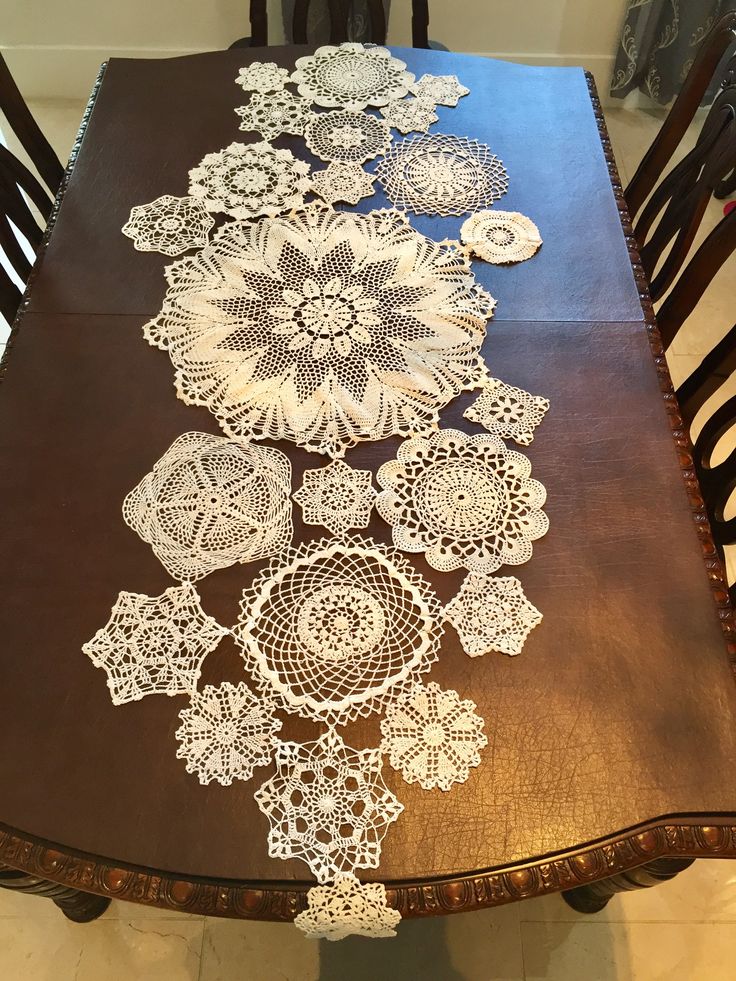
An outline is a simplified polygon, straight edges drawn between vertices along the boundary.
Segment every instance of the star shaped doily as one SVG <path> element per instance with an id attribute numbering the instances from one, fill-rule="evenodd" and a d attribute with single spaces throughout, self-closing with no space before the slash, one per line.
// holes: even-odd
<path id="1" fill-rule="evenodd" d="M 550 406 L 549 400 L 540 396 L 533 395 L 521 389 L 507 384 L 496 378 L 490 378 L 480 395 L 464 413 L 464 417 L 481 425 L 490 433 L 500 437 L 514 439 L 519 445 L 528 445 L 533 441 L 534 431 L 541 422 Z"/>
<path id="2" fill-rule="evenodd" d="M 328 45 L 320 47 L 313 54 L 296 59 L 296 69 L 291 76 L 291 81 L 297 83 L 300 94 L 321 107 L 343 107 L 358 111 L 370 106 L 381 106 L 406 95 L 416 76 L 406 70 L 406 64 L 393 56 L 386 47 L 374 46 L 366 47 L 360 43 L 345 43 L 338 46 Z"/>
<path id="3" fill-rule="evenodd" d="M 400 913 L 387 905 L 385 886 L 379 883 L 361 884 L 355 876 L 349 873 L 339 873 L 335 878 L 334 884 L 326 886 L 315 886 L 307 892 L 307 909 L 295 917 L 294 924 L 309 938 L 336 941 L 351 935 L 357 935 L 377 938 L 395 936 L 395 927 L 401 919 Z"/>
<path id="4" fill-rule="evenodd" d="M 278 67 L 275 62 L 259 62 L 255 61 L 240 69 L 235 81 L 247 92 L 270 93 L 282 90 L 289 78 L 289 70 Z"/>
<path id="5" fill-rule="evenodd" d="M 497 264 L 520 262 L 532 257 L 541 246 L 542 240 L 537 226 L 525 215 L 515 212 L 487 210 L 475 213 L 462 224 L 460 233 L 462 242 L 469 247 L 473 254 L 490 263 Z"/>
<path id="6" fill-rule="evenodd" d="M 470 573 L 465 579 L 459 592 L 445 607 L 445 617 L 456 629 L 465 652 L 472 658 L 494 651 L 516 656 L 521 652 L 528 634 L 542 621 L 542 614 L 528 601 L 518 579 L 514 577 L 494 577 Z"/>
<path id="7" fill-rule="evenodd" d="M 435 102 L 424 98 L 414 98 L 391 102 L 380 110 L 389 125 L 404 134 L 411 132 L 427 132 L 430 126 L 440 118 L 435 111 Z"/>
<path id="8" fill-rule="evenodd" d="M 410 91 L 418 97 L 430 100 L 436 104 L 452 107 L 456 106 L 460 98 L 468 94 L 470 90 L 459 82 L 457 76 L 451 75 L 437 76 L 426 74 L 410 86 Z"/>
<path id="9" fill-rule="evenodd" d="M 362 163 L 385 152 L 392 138 L 388 124 L 383 120 L 368 114 L 341 109 L 333 111 L 311 115 L 304 129 L 304 135 L 308 148 L 323 161 L 336 161 L 346 163 Z"/>
<path id="10" fill-rule="evenodd" d="M 82 649 L 90 658 L 95 666 L 105 670 L 113 703 L 117 705 L 139 699 L 148 694 L 175 695 L 195 690 L 203 660 L 228 632 L 202 610 L 198 593 L 193 585 L 187 583 L 181 586 L 168 588 L 158 597 L 122 591 L 119 595 L 108 622 Z"/>
<path id="11" fill-rule="evenodd" d="M 236 115 L 241 116 L 240 131 L 257 131 L 267 140 L 271 140 L 283 133 L 298 135 L 302 134 L 309 105 L 307 101 L 285 90 L 272 94 L 254 94 L 247 105 L 235 108 Z"/>
<path id="12" fill-rule="evenodd" d="M 320 525 L 336 535 L 343 535 L 351 528 L 364 528 L 368 526 L 377 491 L 372 485 L 372 471 L 353 469 L 340 459 L 322 468 L 304 471 L 302 486 L 292 497 L 301 505 L 304 523 L 312 525 Z"/>
<path id="13" fill-rule="evenodd" d="M 216 222 L 200 201 L 190 197 L 178 197 L 164 195 L 149 203 L 133 207 L 129 219 L 122 229 L 123 233 L 133 240 L 136 250 L 145 252 L 157 251 L 169 256 L 175 256 L 193 248 L 200 248 L 208 244 L 208 234 Z"/>
<path id="14" fill-rule="evenodd" d="M 341 872 L 352 872 L 357 868 L 378 868 L 381 844 L 389 826 L 403 812 L 403 806 L 383 782 L 380 749 L 357 750 L 347 746 L 334 730 L 330 730 L 315 741 L 304 744 L 285 742 L 279 744 L 275 757 L 276 774 L 262 785 L 254 795 L 259 807 L 269 820 L 268 844 L 270 857 L 285 859 L 297 858 L 305 862 L 320 883 L 325 883 Z"/>
<path id="15" fill-rule="evenodd" d="M 325 201 L 331 204 L 342 201 L 355 205 L 362 198 L 373 195 L 375 191 L 374 184 L 375 176 L 366 172 L 360 164 L 333 162 L 326 169 L 313 172 L 312 177 L 312 190 Z"/>

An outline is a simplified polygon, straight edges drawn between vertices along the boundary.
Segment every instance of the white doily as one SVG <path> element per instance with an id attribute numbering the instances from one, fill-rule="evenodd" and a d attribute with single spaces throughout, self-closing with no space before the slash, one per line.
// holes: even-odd
<path id="1" fill-rule="evenodd" d="M 413 98 L 391 102 L 380 110 L 389 125 L 404 134 L 415 131 L 426 133 L 431 125 L 438 120 L 434 102 L 424 98 Z"/>
<path id="2" fill-rule="evenodd" d="M 289 70 L 279 67 L 273 62 L 254 62 L 240 69 L 235 81 L 247 92 L 270 93 L 282 90 L 289 79 Z"/>
<path id="3" fill-rule="evenodd" d="M 524 261 L 534 255 L 543 243 L 537 226 L 527 217 L 517 212 L 492 211 L 480 211 L 466 220 L 461 227 L 461 241 L 470 247 L 472 252 L 480 258 L 490 263 L 501 264 Z"/>
<path id="4" fill-rule="evenodd" d="M 208 210 L 226 213 L 236 218 L 248 218 L 261 215 L 275 215 L 303 205 L 305 193 L 310 189 L 309 164 L 295 158 L 289 149 L 276 149 L 266 141 L 246 145 L 236 142 L 217 152 L 207 154 L 197 166 L 189 172 L 190 185 L 189 193 L 200 200 Z"/>
<path id="5" fill-rule="evenodd" d="M 181 580 L 195 581 L 218 569 L 275 555 L 290 543 L 292 537 L 291 468 L 288 458 L 280 450 L 240 443 L 206 433 L 190 432 L 179 437 L 125 500 L 123 506 L 123 518 L 152 549 L 172 577 Z"/>
<path id="6" fill-rule="evenodd" d="M 406 64 L 393 56 L 386 48 L 375 46 L 366 48 L 361 43 L 348 43 L 338 46 L 326 45 L 317 49 L 314 54 L 296 59 L 296 69 L 291 76 L 291 81 L 297 83 L 300 94 L 319 106 L 328 107 L 343 107 L 355 110 L 362 110 L 369 106 L 382 106 L 407 94 L 415 76 L 406 70 Z"/>
<path id="7" fill-rule="evenodd" d="M 270 857 L 285 859 L 296 858 L 306 862 L 319 882 L 324 884 L 341 872 L 352 872 L 357 868 L 377 868 L 380 860 L 381 843 L 391 822 L 395 821 L 403 810 L 403 806 L 386 786 L 383 779 L 380 749 L 357 750 L 347 746 L 334 730 L 330 730 L 315 741 L 304 744 L 284 742 L 278 746 L 275 759 L 276 774 L 259 788 L 254 796 L 259 807 L 269 820 L 270 828 L 268 839 Z"/>
<path id="8" fill-rule="evenodd" d="M 377 938 L 396 936 L 395 928 L 401 918 L 400 913 L 387 905 L 385 886 L 379 883 L 363 884 L 351 873 L 338 873 L 332 885 L 314 887 L 307 892 L 307 909 L 295 917 L 294 924 L 309 938 L 336 941 L 351 935 L 357 935 Z"/>
<path id="9" fill-rule="evenodd" d="M 190 706 L 179 713 L 181 724 L 174 735 L 180 744 L 175 755 L 186 762 L 186 772 L 197 775 L 202 786 L 214 781 L 229 787 L 234 779 L 249 781 L 255 767 L 267 765 L 272 759 L 277 741 L 275 735 L 281 728 L 281 722 L 273 716 L 273 705 L 267 700 L 257 698 L 243 682 L 236 685 L 226 682 L 216 686 L 206 685 L 201 693 L 192 692 Z"/>
<path id="10" fill-rule="evenodd" d="M 448 571 L 463 567 L 476 572 L 491 573 L 504 564 L 518 565 L 531 559 L 533 542 L 548 531 L 548 518 L 541 509 L 547 494 L 541 483 L 530 478 L 531 463 L 522 453 L 507 449 L 501 438 L 491 435 L 468 436 L 456 430 L 440 430 L 428 437 L 410 439 L 400 446 L 396 460 L 381 465 L 377 474 L 378 483 L 384 489 L 375 500 L 378 512 L 392 527 L 395 546 L 409 552 L 425 552 L 425 558 L 434 569 Z"/>
<path id="11" fill-rule="evenodd" d="M 436 76 L 429 74 L 425 74 L 410 86 L 410 90 L 415 96 L 432 101 L 437 105 L 442 105 L 452 107 L 456 106 L 460 98 L 468 94 L 470 90 L 459 82 L 457 76 L 453 75 Z"/>
<path id="12" fill-rule="evenodd" d="M 382 119 L 363 113 L 346 110 L 336 110 L 328 113 L 311 114 L 304 129 L 304 135 L 308 148 L 323 161 L 334 161 L 346 163 L 362 163 L 384 153 L 390 144 L 392 138 L 388 124 Z"/>
<path id="13" fill-rule="evenodd" d="M 393 204 L 419 214 L 461 215 L 488 206 L 501 197 L 508 188 L 508 175 L 502 163 L 486 145 L 474 140 L 441 134 L 414 136 L 391 146 L 376 168 L 376 175 Z"/>
<path id="14" fill-rule="evenodd" d="M 359 164 L 332 162 L 326 169 L 312 172 L 312 190 L 327 202 L 331 204 L 339 201 L 343 201 L 355 205 L 362 198 L 370 196 L 375 193 L 374 183 L 375 176 L 366 172 Z"/>
<path id="15" fill-rule="evenodd" d="M 243 594 L 241 616 L 233 632 L 248 667 L 260 689 L 287 711 L 330 724 L 342 724 L 377 710 L 412 686 L 437 658 L 441 635 L 439 603 L 431 587 L 406 559 L 388 547 L 357 536 L 345 541 L 327 540 L 308 542 L 272 561 Z"/>
<path id="16" fill-rule="evenodd" d="M 188 583 L 181 586 L 170 587 L 157 597 L 122 591 L 112 609 L 109 621 L 82 648 L 96 666 L 105 670 L 113 704 L 118 705 L 152 694 L 176 695 L 193 691 L 199 677 L 203 660 L 228 632 L 202 610 L 199 596 L 194 586 Z"/>
<path id="17" fill-rule="evenodd" d="M 445 607 L 445 617 L 456 629 L 465 652 L 472 658 L 494 651 L 511 655 L 519 655 L 530 631 L 542 621 L 542 614 L 527 600 L 519 580 L 514 577 L 494 577 L 471 573 L 465 579 L 459 592 Z"/>
<path id="18" fill-rule="evenodd" d="M 512 439 L 522 445 L 528 445 L 533 441 L 534 431 L 541 422 L 550 406 L 549 400 L 540 396 L 533 395 L 519 388 L 507 384 L 496 378 L 490 378 L 480 395 L 464 413 L 464 417 L 483 426 L 491 433 L 500 437 Z"/>
<path id="19" fill-rule="evenodd" d="M 241 116 L 240 131 L 257 131 L 267 140 L 271 140 L 283 133 L 302 135 L 309 106 L 307 101 L 284 90 L 273 94 L 254 94 L 247 105 L 235 108 L 236 115 Z"/>
<path id="20" fill-rule="evenodd" d="M 227 223 L 203 252 L 167 266 L 168 291 L 161 314 L 143 328 L 149 342 L 168 351 L 175 367 L 178 396 L 190 404 L 208 406 L 228 434 L 236 438 L 288 439 L 312 451 L 338 456 L 357 441 L 425 430 L 438 420 L 438 411 L 461 391 L 480 387 L 487 376 L 480 349 L 495 301 L 474 281 L 466 255 L 454 247 L 433 242 L 412 229 L 404 216 L 394 211 L 376 211 L 366 215 L 338 212 L 316 202 L 297 214 L 255 223 Z"/>
<path id="21" fill-rule="evenodd" d="M 135 249 L 146 252 L 157 251 L 169 256 L 175 256 L 193 248 L 200 248 L 208 244 L 208 234 L 216 222 L 200 201 L 190 197 L 178 197 L 164 195 L 149 203 L 133 207 L 129 219 L 122 229 L 123 233 L 134 241 Z"/>
<path id="22" fill-rule="evenodd" d="M 372 484 L 372 471 L 353 469 L 340 459 L 321 468 L 304 470 L 302 487 L 292 496 L 301 507 L 303 520 L 306 524 L 323 526 L 335 535 L 343 535 L 351 528 L 364 528 L 368 526 L 377 492 Z"/>
<path id="23" fill-rule="evenodd" d="M 480 750 L 486 746 L 488 741 L 482 731 L 485 720 L 475 714 L 476 704 L 469 700 L 461 700 L 455 690 L 444 690 L 434 681 L 425 686 L 418 685 L 398 702 L 391 705 L 381 723 L 382 740 L 381 751 L 389 756 L 390 765 L 401 773 L 408 783 L 418 783 L 425 791 L 437 788 L 447 792 L 453 784 L 467 781 L 470 767 L 476 767 L 481 763 Z"/>

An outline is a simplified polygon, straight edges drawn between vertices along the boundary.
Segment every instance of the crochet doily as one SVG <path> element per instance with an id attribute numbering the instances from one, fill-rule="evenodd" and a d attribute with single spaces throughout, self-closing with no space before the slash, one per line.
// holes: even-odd
<path id="1" fill-rule="evenodd" d="M 266 700 L 257 698 L 243 682 L 235 686 L 227 681 L 218 686 L 206 685 L 201 693 L 192 692 L 190 706 L 179 713 L 181 724 L 174 735 L 180 744 L 177 750 L 177 758 L 185 760 L 187 773 L 197 774 L 203 786 L 214 780 L 224 786 L 231 786 L 233 779 L 249 781 L 255 767 L 267 765 L 271 761 L 277 741 L 274 734 L 281 729 L 281 722 L 274 717 L 272 704 Z"/>
<path id="2" fill-rule="evenodd" d="M 157 251 L 169 256 L 176 256 L 192 248 L 200 248 L 208 244 L 208 236 L 216 221 L 199 200 L 189 197 L 178 197 L 164 195 L 149 203 L 133 207 L 129 219 L 122 229 L 123 233 L 133 240 L 135 248 L 140 251 Z"/>
<path id="3" fill-rule="evenodd" d="M 492 210 L 478 212 L 466 220 L 461 227 L 461 239 L 476 256 L 490 263 L 499 264 L 518 262 L 528 259 L 536 253 L 542 243 L 538 228 L 529 218 L 519 213 Z"/>
<path id="4" fill-rule="evenodd" d="M 464 567 L 471 571 L 489 573 L 506 564 L 518 565 L 531 559 L 533 541 L 545 534 L 548 528 L 548 516 L 541 510 L 547 494 L 541 483 L 530 478 L 531 463 L 522 453 L 507 449 L 501 438 L 491 435 L 468 436 L 456 430 L 440 430 L 430 436 L 410 439 L 401 445 L 395 461 L 390 461 L 379 468 L 376 479 L 383 490 L 376 499 L 377 512 L 393 527 L 393 539 L 395 546 L 409 552 L 425 552 L 426 561 L 434 568 L 444 572 Z"/>
<path id="5" fill-rule="evenodd" d="M 168 351 L 176 369 L 177 393 L 187 403 L 208 406 L 228 434 L 236 438 L 288 439 L 312 451 L 338 456 L 357 441 L 422 431 L 437 421 L 439 410 L 461 391 L 480 387 L 487 376 L 480 349 L 495 301 L 476 283 L 464 252 L 432 241 L 412 229 L 404 216 L 394 211 L 375 211 L 367 215 L 339 212 L 317 203 L 287 217 L 226 224 L 202 252 L 167 266 L 168 290 L 161 314 L 143 328 L 149 342 Z"/>
<path id="6" fill-rule="evenodd" d="M 218 644 L 228 631 L 203 612 L 195 586 L 187 584 L 170 588 L 157 597 L 122 591 L 112 609 L 110 619 L 82 649 L 90 658 L 95 666 L 105 670 L 113 704 L 118 705 L 152 694 L 176 695 L 193 691 L 199 677 L 203 660 Z"/>
<path id="7" fill-rule="evenodd" d="M 372 484 L 372 471 L 353 469 L 340 459 L 321 468 L 304 470 L 302 487 L 292 496 L 301 507 L 303 520 L 306 524 L 323 526 L 335 535 L 344 535 L 350 528 L 364 528 L 368 526 L 377 492 Z"/>
<path id="8" fill-rule="evenodd" d="M 363 884 L 351 873 L 338 873 L 333 885 L 312 887 L 307 894 L 307 909 L 296 916 L 293 923 L 309 938 L 336 941 L 351 935 L 357 935 L 377 938 L 396 936 L 395 928 L 401 918 L 400 913 L 387 905 L 386 890 L 381 883 Z"/>
<path id="9" fill-rule="evenodd" d="M 248 218 L 261 215 L 275 215 L 303 204 L 305 193 L 310 189 L 309 164 L 295 158 L 289 149 L 276 149 L 266 142 L 262 141 L 253 144 L 233 143 L 220 151 L 207 154 L 198 165 L 189 172 L 189 194 L 201 200 L 207 210 L 226 213 L 236 218 Z"/>
<path id="10" fill-rule="evenodd" d="M 268 141 L 283 133 L 302 135 L 309 106 L 307 101 L 285 90 L 273 94 L 265 94 L 257 93 L 252 96 L 248 104 L 235 109 L 236 114 L 241 117 L 240 131 L 257 131 Z"/>
<path id="11" fill-rule="evenodd" d="M 247 92 L 272 93 L 283 89 L 289 78 L 289 70 L 278 67 L 275 62 L 253 62 L 240 69 L 235 81 Z"/>
<path id="12" fill-rule="evenodd" d="M 320 883 L 325 883 L 341 872 L 352 872 L 357 868 L 378 868 L 382 841 L 391 822 L 396 821 L 404 807 L 384 784 L 380 749 L 357 750 L 347 746 L 334 730 L 330 730 L 315 741 L 304 744 L 286 741 L 279 744 L 275 756 L 276 774 L 259 788 L 254 796 L 259 807 L 269 820 L 268 844 L 270 857 L 285 859 L 297 858 L 305 862 Z"/>
<path id="13" fill-rule="evenodd" d="M 439 119 L 435 109 L 435 102 L 422 98 L 411 98 L 392 102 L 379 110 L 391 127 L 397 129 L 404 134 L 415 131 L 426 133 L 431 125 Z"/>
<path id="14" fill-rule="evenodd" d="M 243 594 L 240 618 L 233 631 L 248 667 L 260 689 L 286 710 L 319 721 L 339 725 L 377 710 L 412 686 L 437 658 L 442 630 L 440 605 L 431 587 L 405 558 L 386 546 L 356 536 L 345 541 L 327 540 L 309 542 L 274 559 Z"/>
<path id="15" fill-rule="evenodd" d="M 460 98 L 468 94 L 470 90 L 459 82 L 457 76 L 453 75 L 436 76 L 429 74 L 425 74 L 410 86 L 410 91 L 416 96 L 433 102 L 437 105 L 441 105 L 453 107 L 457 105 Z"/>
<path id="16" fill-rule="evenodd" d="M 494 435 L 515 440 L 518 444 L 528 445 L 533 441 L 534 431 L 541 422 L 550 406 L 549 400 L 508 384 L 496 378 L 490 378 L 480 395 L 464 413 L 464 417 L 481 425 Z"/>
<path id="17" fill-rule="evenodd" d="M 374 183 L 375 176 L 366 172 L 359 164 L 332 162 L 327 168 L 312 173 L 312 190 L 324 200 L 331 204 L 339 201 L 343 201 L 355 205 L 362 198 L 370 196 L 375 193 Z"/>
<path id="18" fill-rule="evenodd" d="M 320 114 L 311 114 L 304 129 L 304 135 L 308 148 L 323 161 L 336 161 L 346 163 L 362 163 L 385 152 L 392 138 L 388 124 L 383 120 L 367 114 L 342 109 Z"/>
<path id="19" fill-rule="evenodd" d="M 381 750 L 389 756 L 390 765 L 401 772 L 407 783 L 419 783 L 424 790 L 438 788 L 446 792 L 455 783 L 465 782 L 469 776 L 469 769 L 480 764 L 480 750 L 487 745 L 487 738 L 482 732 L 484 720 L 475 714 L 476 704 L 469 700 L 461 700 L 455 690 L 444 690 L 434 681 L 425 686 L 418 685 L 398 702 L 391 705 L 381 723 L 382 741 Z"/>
<path id="20" fill-rule="evenodd" d="M 346 43 L 339 46 L 326 45 L 317 49 L 314 54 L 296 59 L 296 69 L 291 76 L 291 81 L 297 83 L 300 94 L 319 106 L 328 107 L 343 107 L 359 111 L 369 106 L 382 106 L 407 94 L 415 76 L 406 70 L 405 63 L 396 58 L 384 47 L 372 46 L 367 48 L 359 43 Z"/>
<path id="21" fill-rule="evenodd" d="M 174 579 L 195 581 L 216 570 L 238 562 L 249 562 L 275 555 L 290 543 L 292 536 L 291 467 L 287 456 L 277 449 L 240 443 L 206 433 L 190 432 L 179 437 L 123 502 L 124 519 L 151 548 Z"/>
<path id="22" fill-rule="evenodd" d="M 476 657 L 494 651 L 511 655 L 519 655 L 530 631 L 542 621 L 542 615 L 526 598 L 519 580 L 514 577 L 495 577 L 471 573 L 465 579 L 459 592 L 445 607 L 445 617 L 456 629 L 464 650 L 470 657 Z"/>
<path id="23" fill-rule="evenodd" d="M 475 140 L 441 134 L 413 136 L 391 146 L 376 168 L 376 174 L 392 204 L 419 214 L 461 215 L 488 206 L 501 197 L 508 188 L 508 175 L 501 161 L 493 154 L 488 146 Z"/>

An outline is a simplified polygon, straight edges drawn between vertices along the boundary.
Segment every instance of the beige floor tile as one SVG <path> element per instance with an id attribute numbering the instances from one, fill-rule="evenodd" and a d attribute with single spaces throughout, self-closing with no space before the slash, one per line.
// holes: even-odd
<path id="1" fill-rule="evenodd" d="M 307 939 L 291 924 L 272 923 L 208 918 L 205 922 L 200 981 L 264 981 L 316 981 L 319 977 L 319 944 Z"/>

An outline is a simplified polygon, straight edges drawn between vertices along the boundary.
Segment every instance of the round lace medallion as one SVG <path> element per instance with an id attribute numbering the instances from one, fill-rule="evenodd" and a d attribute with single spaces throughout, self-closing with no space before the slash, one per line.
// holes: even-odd
<path id="1" fill-rule="evenodd" d="M 518 579 L 514 577 L 494 577 L 482 574 L 470 573 L 465 579 L 459 592 L 445 607 L 445 617 L 456 629 L 464 651 L 472 658 L 494 651 L 514 656 L 521 652 L 528 635 L 542 620 L 542 613 L 529 602 Z"/>
<path id="2" fill-rule="evenodd" d="M 355 110 L 362 110 L 369 106 L 382 106 L 407 94 L 415 76 L 406 70 L 405 63 L 396 58 L 384 47 L 374 46 L 366 48 L 361 43 L 348 43 L 338 46 L 328 45 L 318 48 L 314 54 L 297 59 L 296 69 L 291 76 L 291 81 L 297 83 L 300 94 L 319 106 L 328 107 L 343 107 Z"/>
<path id="3" fill-rule="evenodd" d="M 235 108 L 236 115 L 241 116 L 240 131 L 257 131 L 267 140 L 271 140 L 283 133 L 298 135 L 302 134 L 309 105 L 307 101 L 285 90 L 272 94 L 254 94 L 247 105 Z"/>
<path id="4" fill-rule="evenodd" d="M 375 193 L 374 184 L 375 176 L 366 172 L 359 164 L 331 162 L 326 169 L 313 172 L 312 177 L 312 190 L 325 201 L 331 204 L 339 201 L 343 201 L 355 205 L 358 201 Z"/>
<path id="5" fill-rule="evenodd" d="M 397 129 L 404 134 L 414 131 L 426 133 L 431 125 L 439 119 L 435 109 L 435 102 L 422 98 L 411 98 L 392 102 L 379 110 L 391 127 Z"/>
<path id="6" fill-rule="evenodd" d="M 357 470 L 350 467 L 342 460 L 337 460 L 322 468 L 304 471 L 302 487 L 292 496 L 301 506 L 303 520 L 306 524 L 321 525 L 334 534 L 343 535 L 351 528 L 364 528 L 368 526 L 377 491 L 372 487 L 372 472 L 367 470 Z"/>
<path id="7" fill-rule="evenodd" d="M 456 106 L 460 98 L 468 94 L 470 90 L 459 82 L 456 75 L 435 76 L 430 74 L 425 74 L 410 86 L 410 91 L 417 97 L 431 101 L 435 104 L 451 107 Z"/>
<path id="8" fill-rule="evenodd" d="M 240 69 L 235 81 L 245 92 L 274 93 L 283 89 L 289 78 L 289 73 L 287 69 L 281 68 L 274 62 L 259 62 L 255 61 Z"/>
<path id="9" fill-rule="evenodd" d="M 543 243 L 538 228 L 528 217 L 516 212 L 494 211 L 490 210 L 474 214 L 463 223 L 460 234 L 462 242 L 470 247 L 473 253 L 485 261 L 496 264 L 519 262 L 527 259 L 534 255 Z"/>
<path id="10" fill-rule="evenodd" d="M 128 221 L 121 231 L 132 240 L 137 251 L 157 251 L 172 257 L 194 248 L 200 248 L 208 244 L 208 236 L 216 221 L 200 202 L 190 197 L 178 197 L 164 195 L 147 204 L 133 207 Z"/>
<path id="11" fill-rule="evenodd" d="M 307 145 L 314 154 L 324 161 L 335 161 L 345 163 L 362 163 L 385 152 L 392 138 L 388 124 L 381 119 L 364 113 L 341 110 L 311 115 L 304 130 L 304 134 Z"/>

